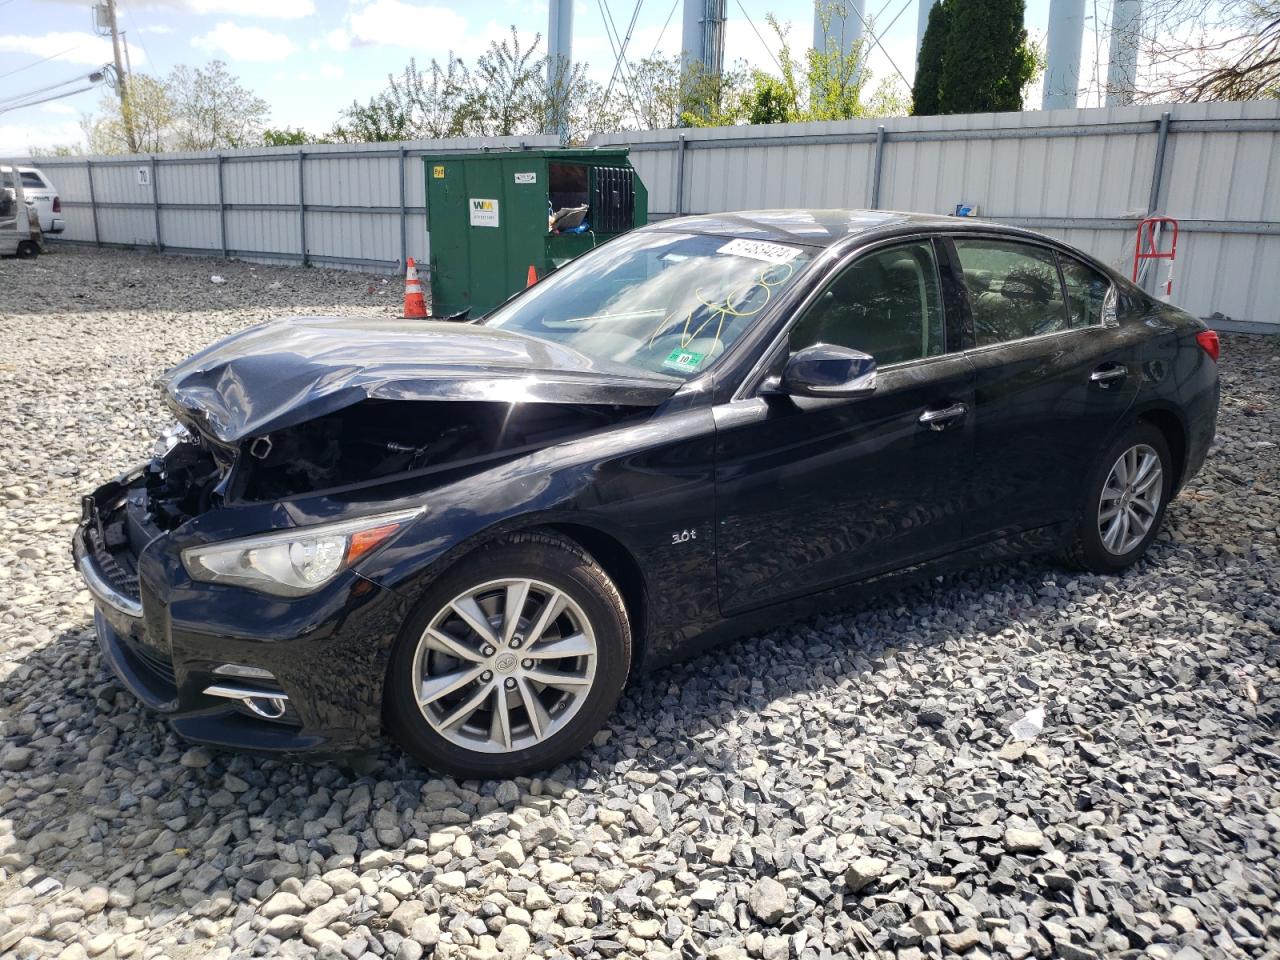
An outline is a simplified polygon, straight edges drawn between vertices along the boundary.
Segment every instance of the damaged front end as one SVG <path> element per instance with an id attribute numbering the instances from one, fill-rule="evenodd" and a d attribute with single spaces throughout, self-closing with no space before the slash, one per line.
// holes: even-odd
<path id="1" fill-rule="evenodd" d="M 595 371 L 583 358 L 516 336 L 451 325 L 376 323 L 365 329 L 350 321 L 309 319 L 268 325 L 230 338 L 167 372 L 162 385 L 178 422 L 159 438 L 150 461 L 86 496 L 73 548 L 77 564 L 95 600 L 97 630 L 106 661 L 142 701 L 168 715 L 179 733 L 199 741 L 275 753 L 363 751 L 377 742 L 383 659 L 404 615 L 403 599 L 379 583 L 366 560 L 415 522 L 432 522 L 432 492 L 557 444 L 567 444 L 646 417 L 680 385 L 669 379 Z"/>

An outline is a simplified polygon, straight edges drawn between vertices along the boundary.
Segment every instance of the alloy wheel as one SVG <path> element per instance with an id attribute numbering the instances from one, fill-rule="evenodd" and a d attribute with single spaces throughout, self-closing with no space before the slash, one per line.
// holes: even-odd
<path id="1" fill-rule="evenodd" d="M 594 679 L 597 657 L 596 636 L 580 605 L 563 590 L 533 578 L 509 578 L 486 582 L 461 593 L 434 615 L 418 641 L 413 663 L 414 687 L 419 708 L 431 728 L 454 745 L 476 752 L 503 753 L 525 749 L 546 740 L 565 726 L 584 704 Z"/>
<path id="2" fill-rule="evenodd" d="M 1122 556 L 1135 549 L 1146 537 L 1156 520 L 1163 493 L 1163 472 L 1160 457 L 1154 448 L 1147 444 L 1137 444 L 1124 451 L 1113 465 L 1101 492 L 1098 515 L 1098 528 L 1103 547 L 1113 555 Z"/>

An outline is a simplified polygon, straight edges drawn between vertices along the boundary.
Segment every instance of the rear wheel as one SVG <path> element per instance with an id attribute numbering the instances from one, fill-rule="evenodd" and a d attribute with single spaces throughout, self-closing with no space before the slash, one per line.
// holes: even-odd
<path id="1" fill-rule="evenodd" d="M 1113 573 L 1128 567 L 1143 555 L 1158 533 L 1172 489 L 1171 457 L 1163 434 L 1151 424 L 1138 423 L 1127 431 L 1105 450 L 1094 469 L 1077 524 L 1074 541 L 1064 558 L 1072 565 L 1099 573 Z"/>
<path id="2" fill-rule="evenodd" d="M 21 259 L 35 259 L 39 253 L 39 246 L 33 241 L 27 241 L 21 241 L 18 245 L 16 252 L 16 256 Z"/>
<path id="3" fill-rule="evenodd" d="M 630 665 L 630 632 L 625 607 L 617 590 L 603 570 L 577 545 L 556 536 L 521 533 L 477 549 L 430 587 L 406 623 L 394 651 L 387 680 L 387 719 L 393 735 L 411 755 L 428 767 L 462 777 L 509 777 L 548 769 L 580 751 L 603 724 L 618 700 Z"/>

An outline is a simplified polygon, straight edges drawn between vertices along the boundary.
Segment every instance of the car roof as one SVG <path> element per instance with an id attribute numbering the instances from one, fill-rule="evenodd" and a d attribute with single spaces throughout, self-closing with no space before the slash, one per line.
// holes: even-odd
<path id="1" fill-rule="evenodd" d="M 982 219 L 900 211 L 853 209 L 774 209 L 723 212 L 664 219 L 641 229 L 675 231 L 813 246 L 823 248 L 857 237 L 868 239 L 928 231 L 995 233 L 1005 234 L 1011 239 L 1022 239 L 1051 244 L 1068 249 L 1067 245 L 1053 238 L 1021 227 Z"/>
<path id="2" fill-rule="evenodd" d="M 851 237 L 874 232 L 887 232 L 894 228 L 954 228 L 959 221 L 955 217 L 897 211 L 852 209 L 774 209 L 724 212 L 667 219 L 651 225 L 651 229 L 683 231 L 757 240 L 786 242 L 825 247 Z"/>

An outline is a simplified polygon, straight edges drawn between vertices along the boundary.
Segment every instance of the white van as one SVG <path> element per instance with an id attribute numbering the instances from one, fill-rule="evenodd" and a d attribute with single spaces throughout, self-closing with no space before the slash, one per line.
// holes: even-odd
<path id="1" fill-rule="evenodd" d="M 20 180 L 15 184 L 10 176 L 7 184 L 0 179 L 0 256 L 17 256 L 23 258 L 34 258 L 42 249 L 42 235 L 41 226 L 35 207 L 27 204 Z"/>
<path id="2" fill-rule="evenodd" d="M 48 234 L 55 234 L 63 232 L 65 228 L 65 221 L 62 216 L 61 202 L 57 189 L 43 172 L 36 167 L 17 167 L 26 202 L 36 210 L 42 232 Z M 13 188 L 13 166 L 2 166 L 0 170 L 0 180 L 4 187 Z"/>

